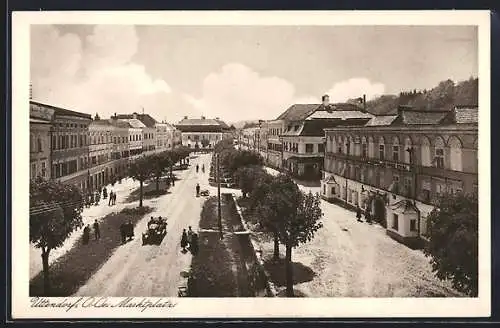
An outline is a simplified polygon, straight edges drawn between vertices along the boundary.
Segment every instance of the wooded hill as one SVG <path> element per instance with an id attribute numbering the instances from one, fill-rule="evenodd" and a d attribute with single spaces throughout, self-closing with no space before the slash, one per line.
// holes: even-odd
<path id="1" fill-rule="evenodd" d="M 435 87 L 429 90 L 414 90 L 400 93 L 399 95 L 383 95 L 367 102 L 367 110 L 372 113 L 377 115 L 390 114 L 395 114 L 399 106 L 406 106 L 421 110 L 449 110 L 455 106 L 460 105 L 472 105 L 477 106 L 478 102 L 478 78 L 471 78 L 468 80 L 455 83 L 450 79 L 441 82 Z"/>

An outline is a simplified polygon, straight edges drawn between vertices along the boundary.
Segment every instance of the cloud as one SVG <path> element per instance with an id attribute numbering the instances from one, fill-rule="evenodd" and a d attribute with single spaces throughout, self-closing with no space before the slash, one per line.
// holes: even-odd
<path id="1" fill-rule="evenodd" d="M 243 120 L 256 119 L 260 118 L 265 119 L 273 119 L 299 99 L 295 93 L 295 88 L 291 83 L 284 79 L 272 76 L 262 76 L 250 68 L 240 63 L 230 63 L 223 66 L 218 72 L 214 72 L 210 74 L 203 80 L 202 87 L 202 95 L 199 99 L 188 94 L 183 97 L 194 107 L 203 112 L 206 117 L 220 117 L 229 122 Z M 302 98 L 308 101 L 313 98 L 307 96 Z"/>
<path id="2" fill-rule="evenodd" d="M 347 80 L 336 83 L 325 93 L 329 96 L 331 102 L 344 102 L 349 99 L 361 97 L 364 93 L 366 95 L 367 99 L 371 99 L 383 94 L 385 90 L 384 84 L 380 83 L 372 83 L 369 79 L 363 78 L 352 78 Z"/>
<path id="3" fill-rule="evenodd" d="M 95 26 L 91 35 L 85 37 L 85 43 L 77 34 L 62 34 L 55 27 L 48 25 L 32 26 L 31 51 L 31 78 L 33 85 L 33 96 L 35 100 L 94 114 L 98 112 L 101 117 L 108 117 L 115 113 L 129 113 L 140 110 L 144 106 L 146 111 L 154 115 L 160 120 L 166 116 L 165 107 L 171 102 L 182 108 L 178 100 L 174 100 L 170 95 L 172 90 L 165 80 L 153 78 L 146 70 L 144 66 L 134 63 L 133 59 L 138 47 L 139 40 L 134 26 Z"/>

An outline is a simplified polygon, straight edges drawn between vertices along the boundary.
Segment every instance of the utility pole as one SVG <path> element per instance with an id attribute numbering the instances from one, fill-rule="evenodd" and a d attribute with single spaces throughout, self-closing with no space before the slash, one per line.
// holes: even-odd
<path id="1" fill-rule="evenodd" d="M 220 240 L 224 239 L 223 238 L 222 226 L 221 217 L 221 204 L 220 185 L 220 171 L 219 154 L 216 154 L 216 172 L 217 182 L 218 202 L 218 224 Z"/>

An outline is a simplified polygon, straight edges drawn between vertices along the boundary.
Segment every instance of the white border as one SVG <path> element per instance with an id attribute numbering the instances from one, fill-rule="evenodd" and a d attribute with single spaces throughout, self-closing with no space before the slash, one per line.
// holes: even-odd
<path id="1" fill-rule="evenodd" d="M 12 259 L 12 318 L 130 318 L 191 318 L 260 317 L 334 317 L 339 318 L 362 317 L 490 317 L 491 302 L 490 177 L 490 24 L 489 11 L 376 11 L 292 12 L 275 11 L 257 12 L 227 11 L 151 12 L 13 12 L 12 17 L 12 141 Z M 475 299 L 469 298 L 456 299 L 450 298 L 318 298 L 296 299 L 271 298 L 257 299 L 234 298 L 218 299 L 171 299 L 178 305 L 169 309 L 149 309 L 143 312 L 131 309 L 81 308 L 66 312 L 59 309 L 31 308 L 28 294 L 29 268 L 28 220 L 29 188 L 29 146 L 28 141 L 29 121 L 29 74 L 30 52 L 29 32 L 31 24 L 86 24 L 161 25 L 382 25 L 478 25 L 480 122 L 479 127 L 479 193 L 480 197 L 479 248 L 479 297 Z M 110 298 L 109 302 L 117 302 Z"/>

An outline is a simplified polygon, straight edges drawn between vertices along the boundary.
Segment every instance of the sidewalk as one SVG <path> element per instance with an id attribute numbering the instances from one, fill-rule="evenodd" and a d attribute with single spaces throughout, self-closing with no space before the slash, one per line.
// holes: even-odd
<path id="1" fill-rule="evenodd" d="M 82 214 L 82 218 L 84 225 L 81 229 L 75 230 L 66 240 L 63 246 L 50 252 L 49 260 L 49 264 L 51 264 L 61 256 L 65 254 L 71 248 L 81 235 L 81 231 L 85 225 L 89 224 L 91 225 L 97 218 L 98 222 L 107 215 L 113 212 L 119 212 L 130 203 L 125 203 L 126 199 L 130 193 L 138 187 L 139 183 L 130 178 L 123 179 L 121 184 L 117 183 L 113 186 L 109 185 L 106 186 L 108 193 L 112 190 L 117 194 L 116 206 L 108 206 L 108 202 L 109 198 L 105 199 L 101 198 L 98 206 L 84 207 Z M 30 244 L 30 279 L 32 278 L 42 270 L 41 250 Z"/>

